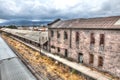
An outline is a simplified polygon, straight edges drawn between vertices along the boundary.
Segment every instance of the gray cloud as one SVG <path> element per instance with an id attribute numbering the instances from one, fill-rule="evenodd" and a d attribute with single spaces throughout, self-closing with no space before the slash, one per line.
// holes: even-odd
<path id="1" fill-rule="evenodd" d="M 120 0 L 88 0 L 46 0 L 48 1 L 44 0 L 0 0 L 0 19 L 13 20 L 25 19 L 30 20 L 35 20 L 33 19 L 40 20 L 53 20 L 57 18 L 69 19 L 72 18 L 80 18 L 93 17 L 110 16 L 116 15 L 120 15 Z"/>

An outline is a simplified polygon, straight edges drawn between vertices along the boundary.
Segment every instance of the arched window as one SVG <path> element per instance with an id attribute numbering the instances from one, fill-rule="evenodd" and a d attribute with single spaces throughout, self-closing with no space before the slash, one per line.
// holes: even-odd
<path id="1" fill-rule="evenodd" d="M 64 31 L 64 39 L 68 39 L 68 35 L 66 31 Z"/>

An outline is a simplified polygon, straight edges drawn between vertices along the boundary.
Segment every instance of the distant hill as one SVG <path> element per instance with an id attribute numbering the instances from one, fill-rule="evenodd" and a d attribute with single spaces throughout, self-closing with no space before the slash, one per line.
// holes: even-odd
<path id="1" fill-rule="evenodd" d="M 45 25 L 51 22 L 52 21 L 35 21 L 23 20 L 18 20 L 14 21 L 9 21 L 2 23 L 0 23 L 0 26 L 6 26 L 10 25 L 23 26 L 31 26 L 35 25 L 36 26 Z"/>

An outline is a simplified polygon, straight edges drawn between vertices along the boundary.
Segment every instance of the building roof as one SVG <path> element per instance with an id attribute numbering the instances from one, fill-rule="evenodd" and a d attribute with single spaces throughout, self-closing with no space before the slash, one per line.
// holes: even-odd
<path id="1" fill-rule="evenodd" d="M 7 58 L 17 57 L 13 52 L 7 45 L 1 37 L 0 39 L 0 60 L 9 59 Z"/>
<path id="2" fill-rule="evenodd" d="M 22 60 L 20 60 L 17 58 L 11 58 L 13 59 L 9 59 L 3 60 L 0 64 L 0 80 L 37 80 L 32 74 L 21 61 Z"/>
<path id="3" fill-rule="evenodd" d="M 11 29 L 5 28 L 0 29 L 2 30 L 9 33 L 22 37 L 35 42 L 38 43 L 39 43 L 39 37 L 40 39 L 40 44 L 43 44 L 47 42 L 48 40 L 48 31 L 35 31 L 25 30 Z M 44 37 L 44 38 L 43 39 L 43 37 Z"/>
<path id="4" fill-rule="evenodd" d="M 27 68 L 15 54 L 8 46 L 2 38 L 0 36 L 0 80 L 37 80 Z"/>
<path id="5" fill-rule="evenodd" d="M 82 18 L 78 19 L 66 20 L 60 20 L 53 24 L 49 25 L 48 29 L 49 28 L 75 28 L 88 29 L 92 29 L 90 28 L 95 29 L 120 29 L 120 16 L 111 16 L 113 17 L 108 17 L 94 18 L 89 18 L 85 19 L 87 18 L 83 19 L 85 18 L 81 19 Z"/>

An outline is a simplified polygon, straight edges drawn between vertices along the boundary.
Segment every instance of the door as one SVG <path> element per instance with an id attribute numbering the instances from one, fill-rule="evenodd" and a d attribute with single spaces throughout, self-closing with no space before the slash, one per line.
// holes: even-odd
<path id="1" fill-rule="evenodd" d="M 68 52 L 66 48 L 65 51 L 65 57 L 68 57 Z"/>
<path id="2" fill-rule="evenodd" d="M 79 53 L 78 58 L 79 63 L 83 63 L 83 54 L 81 53 Z"/>

